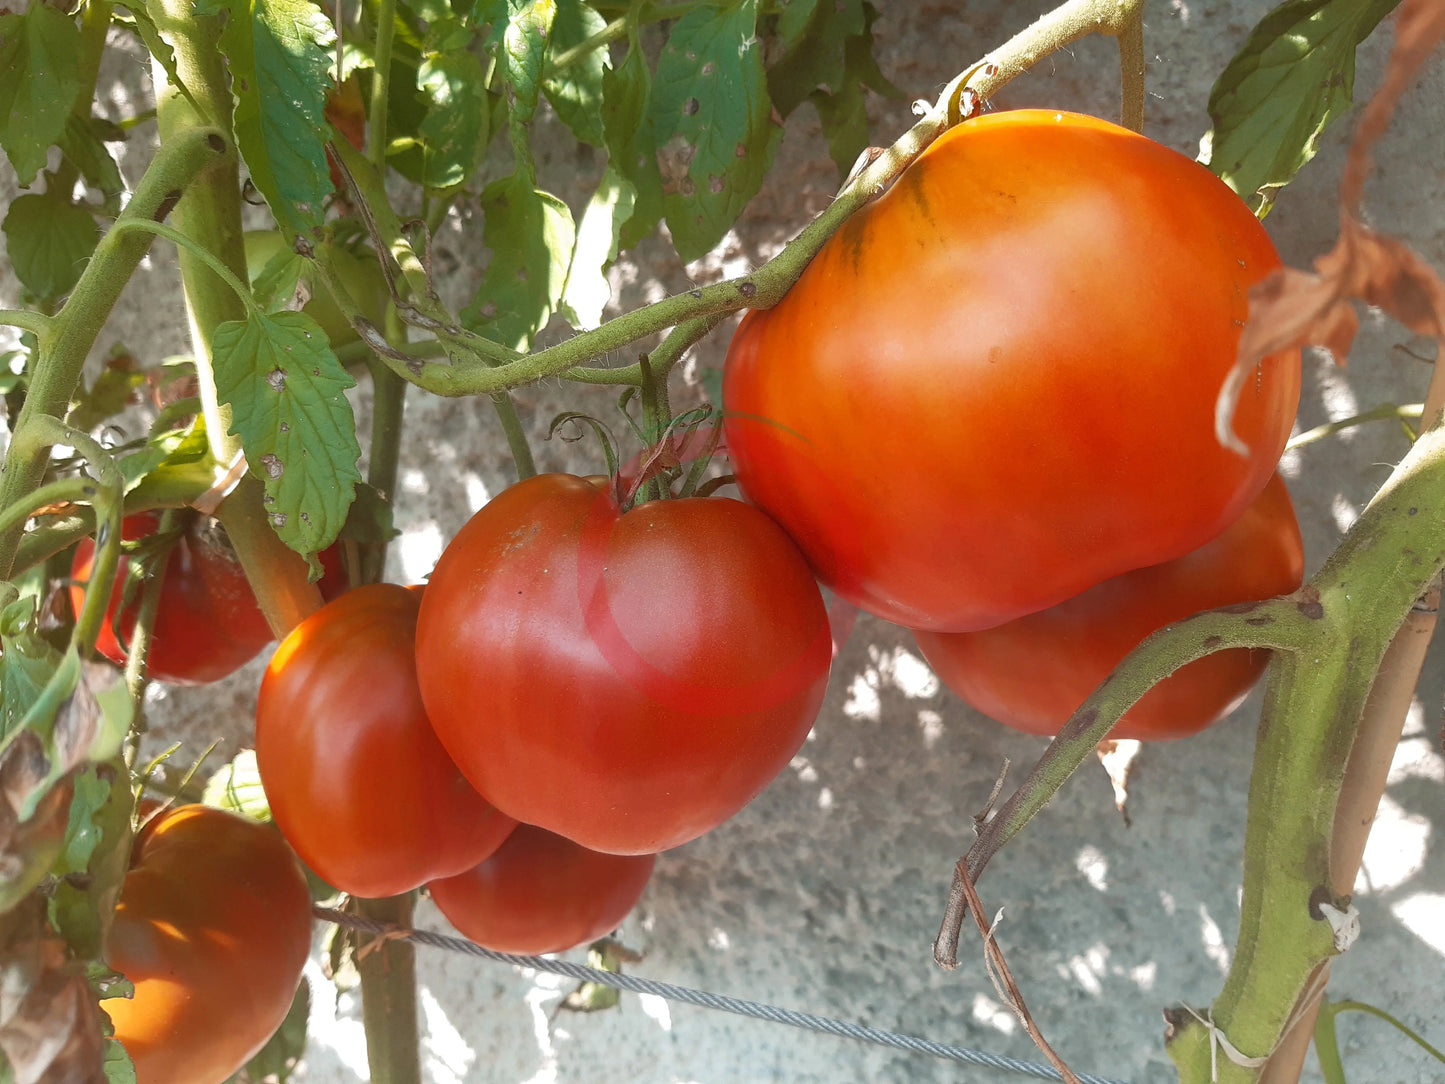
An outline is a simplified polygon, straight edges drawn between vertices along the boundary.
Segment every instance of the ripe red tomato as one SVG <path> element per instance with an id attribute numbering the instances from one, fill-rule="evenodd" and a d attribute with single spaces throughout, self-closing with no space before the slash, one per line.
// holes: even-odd
<path id="1" fill-rule="evenodd" d="M 731 499 L 654 500 L 621 515 L 604 485 L 567 475 L 543 475 L 516 484 L 483 507 L 448 545 L 430 579 L 417 626 L 417 670 L 426 711 L 441 741 L 479 792 L 516 820 L 547 828 L 595 850 L 633 854 L 657 852 L 697 837 L 737 812 L 776 775 L 800 747 L 820 705 L 830 663 L 830 634 L 822 596 L 799 552 L 771 520 L 753 507 Z"/>
<path id="2" fill-rule="evenodd" d="M 447 755 L 428 722 L 417 685 L 414 643 L 420 592 L 388 583 L 358 587 L 328 604 L 297 626 L 277 648 L 262 679 L 256 714 L 256 759 L 273 817 L 301 858 L 330 885 L 361 897 L 385 897 L 408 891 L 431 879 L 455 874 L 475 866 L 499 846 L 516 824 L 480 797 Z"/>
<path id="3" fill-rule="evenodd" d="M 153 679 L 180 685 L 204 684 L 228 676 L 255 656 L 272 638 L 271 630 L 256 602 L 241 566 L 211 519 L 197 519 L 186 529 L 169 553 L 146 669 Z M 129 559 L 122 556 L 108 612 L 97 639 L 96 650 L 115 663 L 124 665 L 126 648 L 115 636 L 115 615 L 122 602 L 122 583 Z M 71 602 L 78 613 L 91 572 L 94 544 L 88 537 L 79 544 L 72 566 Z M 159 515 L 148 511 L 125 517 L 121 530 L 125 540 L 137 540 L 157 531 Z M 121 614 L 120 628 L 127 644 L 134 627 L 139 601 L 138 593 Z"/>
<path id="4" fill-rule="evenodd" d="M 164 813 L 147 823 L 137 837 L 107 947 L 107 961 L 135 985 L 132 999 L 112 998 L 101 1003 L 114 1023 L 116 1035 L 136 1065 L 138 1084 L 221 1084 L 264 1045 L 290 1010 L 310 948 L 311 905 L 304 874 L 285 840 L 273 829 L 214 808 L 190 804 Z"/>
<path id="5" fill-rule="evenodd" d="M 795 539 L 823 581 L 862 608 L 908 627 L 951 632 L 986 628 L 1061 601 L 1112 575 L 1180 556 L 1225 529 L 1263 488 L 1281 454 L 1298 401 L 1299 353 L 1270 357 L 1247 384 L 1234 420 L 1249 457 L 1222 448 L 1214 433 L 1215 400 L 1235 357 L 1250 288 L 1280 263 L 1270 240 L 1243 202 L 1202 166 L 1148 139 L 1092 117 L 1024 109 L 968 120 L 938 139 L 883 195 L 843 224 L 776 308 L 748 313 L 730 346 L 723 377 L 726 437 L 742 489 Z"/>
<path id="6" fill-rule="evenodd" d="M 477 944 L 495 951 L 524 955 L 558 952 L 595 940 L 616 928 L 640 899 L 655 864 L 655 855 L 615 855 L 592 851 L 565 838 L 533 826 L 520 825 L 491 857 L 466 873 L 429 883 L 428 889 L 439 910 L 458 931 Z"/>
<path id="7" fill-rule="evenodd" d="M 1159 628 L 1197 612 L 1287 594 L 1301 586 L 1304 562 L 1301 536 L 1287 488 L 1276 474 L 1258 499 L 1224 533 L 1184 557 L 1114 577 L 1058 605 L 988 630 L 955 634 L 918 632 L 916 642 L 943 682 L 984 714 L 1024 732 L 1055 736 L 1071 714 L 1134 647 Z M 1236 648 L 1211 655 L 1183 667 L 1150 690 L 1120 719 L 1110 738 L 1165 739 L 1195 734 L 1233 709 L 1255 683 L 1268 663 L 1268 652 Z"/>

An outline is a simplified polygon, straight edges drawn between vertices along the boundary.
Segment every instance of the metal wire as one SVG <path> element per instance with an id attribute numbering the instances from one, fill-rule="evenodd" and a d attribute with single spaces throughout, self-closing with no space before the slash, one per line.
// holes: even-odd
<path id="1" fill-rule="evenodd" d="M 405 930 L 394 925 L 318 906 L 314 911 L 318 917 L 348 928 L 461 953 L 501 963 L 533 969 L 640 994 L 650 994 L 674 1001 L 744 1016 L 968 1064 L 998 1069 L 1042 1080 L 1062 1081 L 1061 1075 L 1050 1065 L 1017 1059 L 769 1005 L 539 956 L 522 956 L 493 951 L 466 940 L 423 930 Z M 1114 1080 L 1078 1072 L 1080 1084 L 1124 1084 Z"/>

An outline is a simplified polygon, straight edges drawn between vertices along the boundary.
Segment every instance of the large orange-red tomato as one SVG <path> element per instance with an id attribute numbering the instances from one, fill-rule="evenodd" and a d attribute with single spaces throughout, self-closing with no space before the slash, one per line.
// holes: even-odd
<path id="1" fill-rule="evenodd" d="M 1058 605 L 988 630 L 955 634 L 918 632 L 916 642 L 942 681 L 981 712 L 1016 729 L 1042 735 L 1055 736 L 1072 713 L 1134 647 L 1159 628 L 1197 612 L 1284 595 L 1299 587 L 1304 572 L 1301 534 L 1285 482 L 1276 474 L 1258 499 L 1224 533 L 1184 557 L 1114 577 Z M 1233 648 L 1204 657 L 1181 668 L 1147 692 L 1111 731 L 1110 738 L 1165 739 L 1193 735 L 1230 711 L 1257 681 L 1268 661 L 1268 651 Z"/>
<path id="2" fill-rule="evenodd" d="M 310 948 L 311 904 L 303 871 L 284 839 L 273 829 L 211 807 L 190 804 L 156 816 L 138 834 L 106 949 L 107 962 L 135 985 L 134 997 L 104 1000 L 118 1038 L 136 1065 L 138 1084 L 221 1084 L 261 1048 L 280 1025 L 291 1007 Z"/>
<path id="3" fill-rule="evenodd" d="M 1104 121 L 1068 113 L 1021 110 L 967 120 L 938 139 L 882 196 L 844 222 L 777 307 L 748 314 L 732 341 L 723 376 L 726 437 L 742 489 L 795 539 L 825 583 L 865 609 L 908 627 L 954 632 L 985 628 L 1063 600 L 1112 575 L 1180 556 L 1222 531 L 1264 487 L 1281 453 L 1298 403 L 1299 353 L 1270 357 L 1246 382 L 1233 424 L 1249 456 L 1222 447 L 1215 435 L 1215 402 L 1235 358 L 1251 287 L 1280 263 L 1270 240 L 1242 201 L 1203 167 L 1168 148 Z"/>
<path id="4" fill-rule="evenodd" d="M 433 878 L 452 875 L 475 866 L 497 848 L 516 824 L 479 796 L 443 749 L 428 721 L 417 684 L 414 642 L 420 592 L 388 583 L 355 588 L 308 617 L 284 639 L 270 661 L 261 684 L 256 717 L 257 764 L 274 819 L 303 860 L 330 885 L 361 897 L 384 897 L 408 891 Z"/>
<path id="5" fill-rule="evenodd" d="M 603 483 L 557 474 L 533 477 L 506 490 L 480 510 L 447 546 L 429 582 L 417 628 L 417 669 L 428 717 L 454 760 L 480 792 L 511 817 L 552 830 L 595 850 L 626 854 L 654 853 L 695 838 L 737 812 L 781 770 L 801 745 L 821 703 L 831 657 L 830 631 L 820 591 L 798 550 L 765 514 L 736 500 L 716 498 L 652 501 L 621 515 Z"/>
<path id="6" fill-rule="evenodd" d="M 651 875 L 656 856 L 603 854 L 532 825 L 520 825 L 491 857 L 467 872 L 430 883 L 427 888 L 438 908 L 457 930 L 477 944 L 501 952 L 530 955 L 562 951 L 594 940 L 616 928 L 637 903 Z"/>
<path id="7" fill-rule="evenodd" d="M 179 685 L 203 684 L 224 678 L 253 658 L 274 637 L 237 560 L 211 519 L 197 519 L 183 532 L 168 555 L 156 620 L 147 657 L 147 673 L 156 680 Z M 116 636 L 116 613 L 122 602 L 122 586 L 129 559 L 122 556 L 107 615 L 97 638 L 96 649 L 113 662 L 124 664 L 127 649 Z M 72 603 L 78 613 L 91 572 L 95 544 L 88 537 L 79 544 L 72 565 Z M 134 541 L 156 532 L 160 519 L 155 513 L 145 512 L 125 517 L 122 527 L 122 538 Z M 121 613 L 119 627 L 127 644 L 132 633 L 140 601 L 138 592 Z"/>

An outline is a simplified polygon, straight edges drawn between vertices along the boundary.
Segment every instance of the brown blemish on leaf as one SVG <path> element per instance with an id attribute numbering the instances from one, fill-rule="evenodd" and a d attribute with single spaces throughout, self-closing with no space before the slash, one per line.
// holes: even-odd
<path id="1" fill-rule="evenodd" d="M 269 453 L 261 456 L 261 462 L 270 478 L 275 479 L 280 478 L 284 471 L 284 465 L 278 456 Z"/>
<path id="2" fill-rule="evenodd" d="M 285 370 L 278 367 L 270 371 L 266 377 L 266 381 L 271 388 L 277 392 L 281 392 L 285 390 L 287 374 Z"/>

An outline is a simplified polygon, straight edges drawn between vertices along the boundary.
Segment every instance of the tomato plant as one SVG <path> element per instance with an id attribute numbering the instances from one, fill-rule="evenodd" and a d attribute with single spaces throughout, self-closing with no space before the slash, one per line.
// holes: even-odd
<path id="1" fill-rule="evenodd" d="M 295 628 L 276 649 L 262 681 L 256 712 L 257 763 L 274 819 L 303 860 L 330 885 L 362 897 L 389 897 L 474 866 L 494 851 L 515 825 L 481 798 L 461 774 L 431 730 L 417 684 L 414 645 L 420 590 L 380 583 L 356 588 L 322 608 Z"/>
<path id="2" fill-rule="evenodd" d="M 107 962 L 135 985 L 133 998 L 112 998 L 101 1003 L 115 1024 L 115 1033 L 136 1065 L 138 1084 L 221 1084 L 263 1046 L 290 1010 L 310 947 L 311 905 L 304 874 L 285 840 L 275 830 L 210 806 L 187 805 L 157 815 L 138 832 L 107 947 Z"/>
<path id="3" fill-rule="evenodd" d="M 830 663 L 830 634 L 821 594 L 797 549 L 765 515 L 739 501 L 720 498 L 651 501 L 621 515 L 605 485 L 567 475 L 541 475 L 516 484 L 483 507 L 449 543 L 430 579 L 417 626 L 417 668 L 423 700 L 437 735 L 478 791 L 517 820 L 547 828 L 596 850 L 646 854 L 687 842 L 736 813 L 779 772 L 801 745 L 821 702 Z"/>
<path id="4" fill-rule="evenodd" d="M 727 441 L 742 489 L 793 536 L 825 583 L 863 608 L 908 627 L 952 632 L 985 628 L 1060 601 L 1115 574 L 1180 556 L 1224 529 L 1264 487 L 1288 438 L 1300 387 L 1298 351 L 1267 359 L 1244 389 L 1233 423 L 1249 455 L 1223 448 L 1215 433 L 1215 401 L 1236 357 L 1249 289 L 1280 263 L 1268 236 L 1241 200 L 1203 167 L 1152 141 L 1094 117 L 1021 109 L 969 119 L 942 135 L 876 201 L 850 218 L 827 242 L 780 305 L 747 314 L 730 345 L 723 381 Z"/>
<path id="5" fill-rule="evenodd" d="M 1303 544 L 1288 490 L 1278 473 L 1242 516 L 1219 536 L 1181 558 L 1116 576 L 1062 603 L 990 629 L 968 633 L 915 632 L 917 644 L 942 681 L 981 712 L 1018 730 L 1048 736 L 1056 734 L 1075 709 L 1145 637 L 1167 624 L 1199 611 L 1275 597 L 1298 589 L 1303 575 Z M 1234 708 L 1264 672 L 1269 653 L 1241 648 L 1218 652 L 1184 666 L 1149 690 L 1109 733 L 1114 738 L 1165 739 L 1195 734 Z"/>
<path id="6" fill-rule="evenodd" d="M 530 825 L 520 825 L 491 857 L 466 872 L 430 883 L 427 888 L 439 910 L 456 929 L 475 943 L 496 951 L 527 955 L 562 951 L 594 940 L 615 929 L 638 902 L 652 873 L 656 855 L 620 855 L 595 852 L 558 835 Z"/>
<path id="7" fill-rule="evenodd" d="M 183 685 L 208 683 L 226 677 L 254 657 L 272 638 L 272 632 L 256 601 L 239 563 L 212 520 L 196 518 L 180 533 L 166 560 L 160 600 L 147 659 L 148 674 L 161 681 Z M 139 605 L 138 591 L 127 601 L 122 590 L 129 563 L 123 556 L 107 615 L 97 638 L 96 649 L 111 661 L 123 665 Z M 95 545 L 87 538 L 79 544 L 72 565 L 71 602 L 78 612 L 90 575 Z M 160 521 L 155 513 L 147 512 L 125 517 L 122 534 L 126 540 L 139 540 L 155 533 Z"/>

